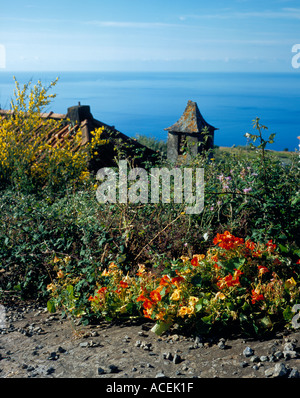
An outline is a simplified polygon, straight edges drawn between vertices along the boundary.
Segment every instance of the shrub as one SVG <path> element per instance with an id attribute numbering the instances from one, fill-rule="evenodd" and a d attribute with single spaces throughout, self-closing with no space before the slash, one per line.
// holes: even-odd
<path id="1" fill-rule="evenodd" d="M 88 163 L 94 153 L 96 148 L 102 141 L 100 136 L 103 129 L 98 129 L 93 133 L 94 137 L 91 143 L 81 147 L 82 133 L 79 128 L 74 137 L 69 137 L 62 142 L 58 142 L 55 147 L 48 144 L 50 132 L 63 128 L 66 121 L 42 118 L 42 114 L 51 101 L 55 98 L 55 94 L 48 94 L 48 91 L 56 85 L 57 79 L 51 83 L 48 87 L 44 87 L 40 80 L 32 87 L 31 82 L 24 85 L 22 89 L 15 78 L 16 88 L 14 92 L 15 97 L 11 102 L 11 116 L 1 119 L 0 130 L 0 188 L 12 187 L 23 192 L 41 194 L 45 190 L 47 195 L 54 195 L 64 191 L 68 186 L 79 186 L 89 179 Z"/>
<path id="2" fill-rule="evenodd" d="M 272 241 L 262 244 L 236 237 L 227 231 L 223 234 L 217 234 L 213 241 L 214 245 L 206 254 L 195 255 L 191 258 L 183 256 L 178 260 L 170 263 L 168 268 L 161 273 L 156 273 L 147 270 L 145 266 L 140 264 L 136 273 L 126 274 L 113 262 L 104 270 L 94 268 L 94 292 L 83 295 L 77 287 L 85 281 L 80 275 L 76 276 L 67 272 L 63 261 L 56 267 L 57 279 L 47 286 L 52 296 L 48 303 L 49 310 L 54 311 L 61 306 L 67 311 L 77 316 L 91 315 L 91 310 L 97 317 L 110 321 L 120 318 L 145 317 L 164 325 L 177 324 L 186 330 L 204 333 L 219 330 L 242 331 L 248 334 L 262 334 L 289 325 L 293 315 L 292 306 L 300 302 L 299 276 L 300 260 L 294 263 L 281 256 Z M 155 330 L 160 333 L 159 327 Z"/>

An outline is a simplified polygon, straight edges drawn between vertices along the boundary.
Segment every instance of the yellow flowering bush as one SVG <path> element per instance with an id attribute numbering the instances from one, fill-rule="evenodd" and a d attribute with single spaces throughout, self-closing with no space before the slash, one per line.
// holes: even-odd
<path id="1" fill-rule="evenodd" d="M 65 121 L 41 117 L 45 107 L 49 105 L 56 95 L 47 93 L 50 89 L 54 88 L 58 80 L 53 81 L 48 87 L 44 87 L 40 80 L 32 87 L 31 82 L 21 87 L 15 78 L 14 98 L 11 102 L 11 114 L 1 119 L 0 128 L 0 184 L 3 188 L 8 185 L 14 186 L 18 189 L 25 189 L 31 191 L 36 191 L 41 188 L 48 187 L 55 191 L 70 185 L 77 185 L 89 181 L 90 175 L 88 168 L 89 160 L 97 154 L 97 146 L 105 144 L 105 140 L 100 139 L 104 128 L 99 128 L 92 132 L 93 137 L 90 143 L 82 146 L 82 133 L 80 129 L 75 133 L 71 130 L 68 136 L 62 141 L 57 141 L 55 145 L 49 145 L 49 138 L 53 132 L 58 131 L 65 126 Z"/>

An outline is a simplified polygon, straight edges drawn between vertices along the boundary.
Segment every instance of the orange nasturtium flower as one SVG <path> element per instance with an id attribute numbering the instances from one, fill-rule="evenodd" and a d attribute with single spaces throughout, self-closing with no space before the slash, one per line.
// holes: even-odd
<path id="1" fill-rule="evenodd" d="M 213 242 L 216 246 L 218 243 L 219 247 L 223 248 L 227 250 L 237 247 L 239 245 L 244 243 L 244 242 L 243 238 L 238 238 L 234 236 L 230 233 L 230 232 L 226 231 L 222 234 L 217 233 L 217 235 L 214 239 Z"/>
<path id="2" fill-rule="evenodd" d="M 104 295 L 107 289 L 107 287 L 104 287 L 100 288 L 97 292 L 97 294 L 102 295 Z"/>
<path id="3" fill-rule="evenodd" d="M 191 261 L 191 265 L 195 267 L 199 265 L 198 260 L 198 258 L 197 257 L 193 257 L 193 259 Z"/>
<path id="4" fill-rule="evenodd" d="M 160 280 L 160 281 L 159 285 L 164 286 L 168 286 L 171 281 L 169 276 L 168 275 L 164 275 Z"/>
<path id="5" fill-rule="evenodd" d="M 218 281 L 217 284 L 220 289 L 222 289 L 226 286 L 228 287 L 237 285 L 241 284 L 240 283 L 239 277 L 244 273 L 242 271 L 235 269 L 234 275 L 229 274 L 223 278 Z"/>
<path id="6" fill-rule="evenodd" d="M 137 302 L 142 301 L 143 301 L 143 302 L 147 300 L 147 298 L 142 294 L 140 294 L 137 298 L 136 300 Z"/>
<path id="7" fill-rule="evenodd" d="M 120 283 L 120 287 L 123 288 L 128 288 L 129 285 L 127 285 L 129 284 L 121 280 Z"/>
<path id="8" fill-rule="evenodd" d="M 179 275 L 176 277 L 172 278 L 171 283 L 176 286 L 179 287 L 181 281 L 182 283 L 185 279 Z"/>
<path id="9" fill-rule="evenodd" d="M 203 260 L 205 257 L 205 255 L 203 254 L 197 254 L 195 255 L 194 255 L 192 260 L 191 261 L 191 265 L 196 267 L 197 266 L 199 265 L 199 261 Z"/>
<path id="10" fill-rule="evenodd" d="M 255 304 L 257 301 L 264 300 L 264 298 L 263 294 L 260 294 L 260 291 L 258 287 L 255 288 L 257 289 L 253 289 L 251 293 L 252 293 L 252 304 Z"/>
<path id="11" fill-rule="evenodd" d="M 64 276 L 64 272 L 60 269 L 57 273 L 57 277 L 59 278 L 63 278 Z"/>
<path id="12" fill-rule="evenodd" d="M 152 310 L 153 305 L 152 301 L 148 299 L 146 299 L 143 304 L 144 310 L 145 310 L 144 312 L 145 314 L 145 311 L 148 312 L 149 315 L 150 309 L 152 314 L 153 308 Z"/>
<path id="13" fill-rule="evenodd" d="M 247 240 L 245 243 L 246 248 L 251 249 L 249 250 L 254 250 L 255 248 L 255 243 L 250 240 Z"/>
<path id="14" fill-rule="evenodd" d="M 263 266 L 258 266 L 259 272 L 259 276 L 261 276 L 265 273 L 269 272 L 269 269 L 267 267 Z"/>
<path id="15" fill-rule="evenodd" d="M 150 297 L 152 301 L 152 302 L 157 303 L 155 302 L 161 301 L 162 298 L 161 295 L 157 289 L 150 292 Z"/>
<path id="16" fill-rule="evenodd" d="M 276 249 L 276 245 L 275 243 L 274 245 L 272 240 L 269 240 L 267 243 L 267 249 L 268 251 L 272 251 Z"/>

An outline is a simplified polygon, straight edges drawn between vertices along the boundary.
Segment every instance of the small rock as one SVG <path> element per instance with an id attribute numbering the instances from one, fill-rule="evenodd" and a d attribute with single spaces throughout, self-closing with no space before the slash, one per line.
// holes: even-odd
<path id="1" fill-rule="evenodd" d="M 171 361 L 173 358 L 172 354 L 170 353 L 172 352 L 166 352 L 168 353 L 163 353 L 163 359 L 166 359 Z"/>
<path id="2" fill-rule="evenodd" d="M 272 376 L 274 372 L 274 368 L 268 368 L 270 369 L 266 369 L 265 372 L 264 371 L 266 377 L 271 377 Z"/>
<path id="3" fill-rule="evenodd" d="M 284 357 L 286 360 L 291 359 L 295 359 L 299 356 L 298 355 L 296 351 L 284 351 L 283 353 Z"/>
<path id="4" fill-rule="evenodd" d="M 298 369 L 294 368 L 292 368 L 290 373 L 288 377 L 289 378 L 300 378 L 300 375 Z"/>
<path id="5" fill-rule="evenodd" d="M 118 367 L 115 365 L 110 365 L 109 364 L 107 373 L 118 373 L 119 371 Z"/>
<path id="6" fill-rule="evenodd" d="M 50 367 L 46 370 L 46 374 L 50 375 L 51 374 L 55 372 L 55 368 L 51 367 Z"/>
<path id="7" fill-rule="evenodd" d="M 166 378 L 165 374 L 161 372 L 160 372 L 156 374 L 155 378 Z"/>
<path id="8" fill-rule="evenodd" d="M 181 355 L 175 354 L 173 359 L 173 363 L 175 364 L 179 364 L 182 360 L 180 356 Z"/>
<path id="9" fill-rule="evenodd" d="M 260 358 L 258 356 L 254 355 L 252 356 L 251 356 L 250 360 L 252 363 L 256 363 L 260 361 Z"/>
<path id="10" fill-rule="evenodd" d="M 294 344 L 290 342 L 288 344 L 287 342 L 284 346 L 283 351 L 294 351 L 295 349 L 295 344 Z"/>
<path id="11" fill-rule="evenodd" d="M 225 349 L 226 347 L 225 343 L 222 339 L 222 341 L 219 341 L 218 346 L 220 349 Z"/>
<path id="12" fill-rule="evenodd" d="M 244 349 L 243 354 L 245 357 L 249 357 L 253 355 L 254 353 L 253 349 L 252 349 L 248 346 Z"/>
<path id="13" fill-rule="evenodd" d="M 105 374 L 105 370 L 101 367 L 98 367 L 97 371 L 98 375 L 100 375 Z"/>
<path id="14" fill-rule="evenodd" d="M 283 377 L 287 375 L 288 374 L 288 370 L 285 366 L 284 363 L 277 363 L 274 368 L 273 377 Z"/>
<path id="15" fill-rule="evenodd" d="M 244 368 L 248 366 L 248 363 L 245 361 L 244 361 L 240 363 L 240 365 L 243 369 Z"/>
<path id="16" fill-rule="evenodd" d="M 88 342 L 81 342 L 80 345 L 80 347 L 87 347 L 88 346 Z"/>
<path id="17" fill-rule="evenodd" d="M 55 352 L 51 352 L 48 358 L 50 360 L 57 360 L 59 357 L 59 355 Z"/>
<path id="18" fill-rule="evenodd" d="M 259 358 L 261 362 L 266 362 L 270 359 L 269 358 L 268 356 L 261 355 L 263 356 L 259 356 L 261 357 Z"/>
<path id="19" fill-rule="evenodd" d="M 136 347 L 140 347 L 141 345 L 141 341 L 139 340 L 137 340 L 135 344 Z"/>
<path id="20" fill-rule="evenodd" d="M 279 359 L 283 358 L 283 354 L 282 351 L 276 351 L 274 354 L 275 358 L 279 360 Z"/>

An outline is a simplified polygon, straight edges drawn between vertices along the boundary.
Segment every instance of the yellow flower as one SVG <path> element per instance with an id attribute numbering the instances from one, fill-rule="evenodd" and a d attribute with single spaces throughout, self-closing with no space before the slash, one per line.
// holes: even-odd
<path id="1" fill-rule="evenodd" d="M 191 307 L 196 305 L 196 304 L 199 300 L 199 298 L 192 296 L 190 296 L 189 299 L 189 306 Z"/>
<path id="2" fill-rule="evenodd" d="M 286 280 L 285 285 L 285 287 L 289 289 L 295 286 L 296 286 L 297 282 L 295 281 L 293 277 L 289 278 L 291 279 Z"/>
<path id="3" fill-rule="evenodd" d="M 178 301 L 180 299 L 180 295 L 181 291 L 180 289 L 175 289 L 170 298 L 170 299 L 174 301 Z"/>
<path id="4" fill-rule="evenodd" d="M 185 256 L 181 256 L 180 258 L 184 263 L 190 260 L 189 257 Z"/>
<path id="5" fill-rule="evenodd" d="M 101 276 L 109 276 L 110 274 L 106 269 L 102 272 Z"/>
<path id="6" fill-rule="evenodd" d="M 156 319 L 159 320 L 163 321 L 165 316 L 165 310 L 161 310 L 156 316 Z"/>
<path id="7" fill-rule="evenodd" d="M 227 297 L 221 292 L 217 292 L 214 298 L 214 300 L 221 299 L 219 300 L 223 300 Z"/>
<path id="8" fill-rule="evenodd" d="M 55 285 L 52 283 L 51 283 L 47 285 L 47 290 L 50 291 L 54 291 L 55 289 Z"/>
<path id="9" fill-rule="evenodd" d="M 186 315 L 192 315 L 193 313 L 193 309 L 189 307 L 185 306 L 183 306 L 179 309 L 178 314 L 178 316 L 184 317 Z"/>
<path id="10" fill-rule="evenodd" d="M 62 270 L 59 270 L 57 273 L 57 277 L 59 278 L 63 278 L 64 276 L 64 274 Z"/>

